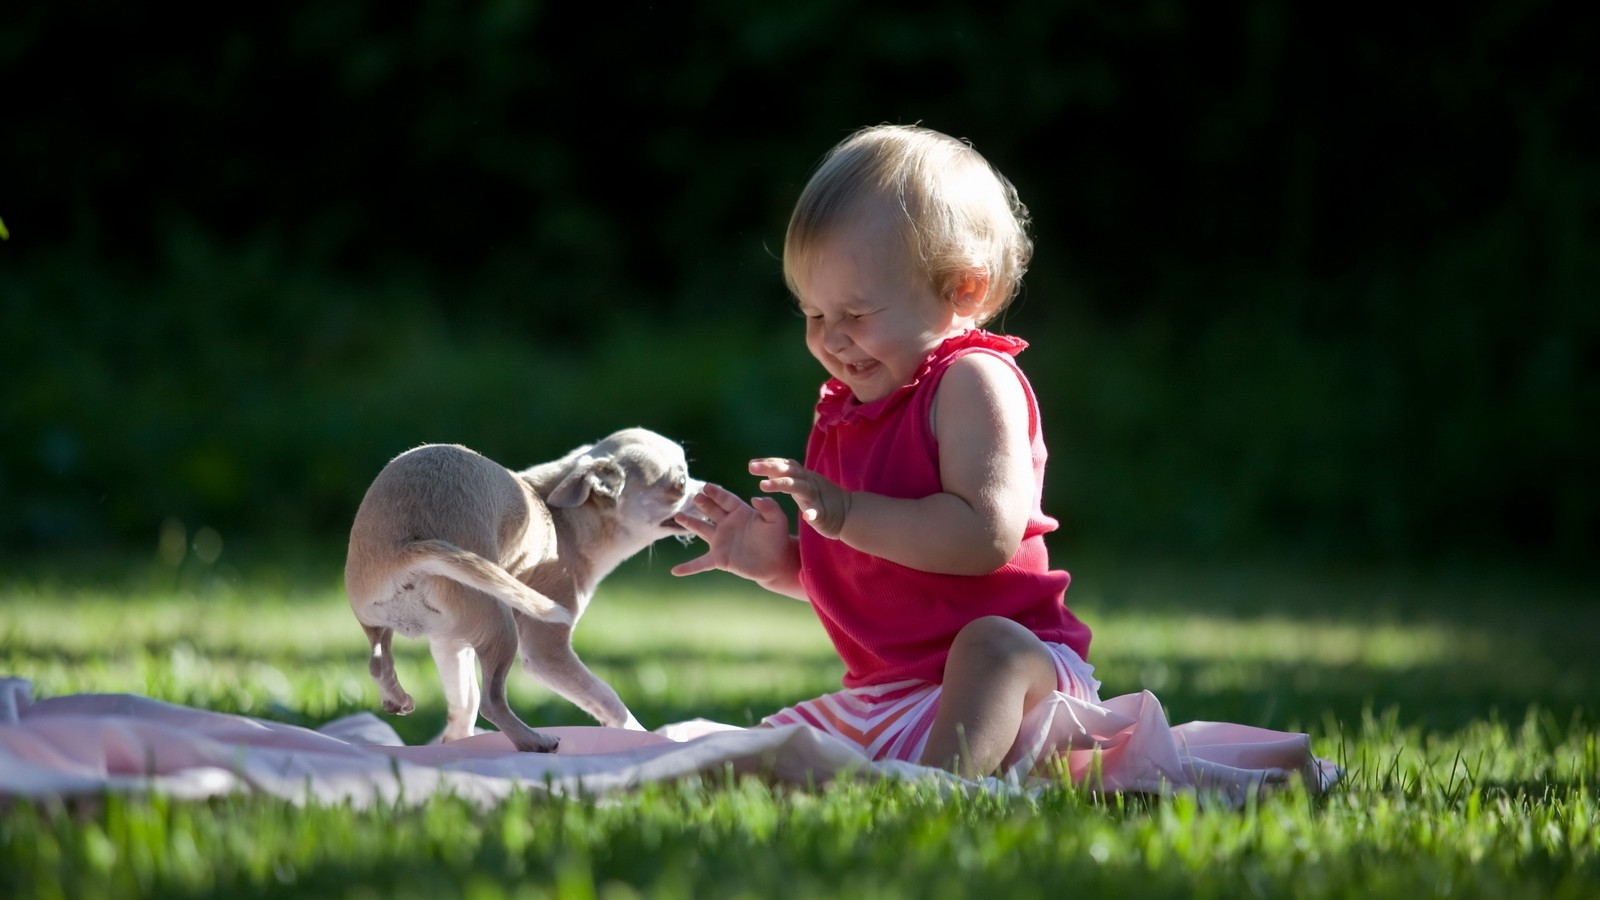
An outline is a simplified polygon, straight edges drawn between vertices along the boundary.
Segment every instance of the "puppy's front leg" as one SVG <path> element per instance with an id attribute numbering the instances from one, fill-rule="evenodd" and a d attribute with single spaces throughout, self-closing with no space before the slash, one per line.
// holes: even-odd
<path id="1" fill-rule="evenodd" d="M 643 727 L 628 709 L 614 689 L 592 673 L 577 656 L 570 644 L 571 626 L 535 620 L 518 613 L 517 622 L 521 657 L 524 670 L 607 726 L 642 731 Z"/>
<path id="2" fill-rule="evenodd" d="M 446 638 L 431 638 L 430 649 L 437 668 L 447 705 L 447 724 L 439 739 L 444 743 L 473 735 L 479 712 L 480 696 L 476 668 L 477 654 L 467 641 Z"/>

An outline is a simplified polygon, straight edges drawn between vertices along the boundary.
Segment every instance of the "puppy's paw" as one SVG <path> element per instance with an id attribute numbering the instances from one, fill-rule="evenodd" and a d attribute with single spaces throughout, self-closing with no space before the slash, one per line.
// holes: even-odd
<path id="1" fill-rule="evenodd" d="M 385 712 L 400 715 L 406 715 L 414 711 L 415 705 L 413 698 L 408 694 L 402 693 L 399 699 L 385 698 L 382 705 Z"/>
<path id="2" fill-rule="evenodd" d="M 557 751 L 560 741 L 558 737 L 547 735 L 535 731 L 530 733 L 528 737 L 521 739 L 512 739 L 518 751 L 526 752 L 553 753 Z"/>
<path id="3" fill-rule="evenodd" d="M 468 725 L 463 726 L 453 721 L 448 721 L 445 729 L 434 739 L 433 743 L 448 743 L 483 733 L 481 729 Z"/>

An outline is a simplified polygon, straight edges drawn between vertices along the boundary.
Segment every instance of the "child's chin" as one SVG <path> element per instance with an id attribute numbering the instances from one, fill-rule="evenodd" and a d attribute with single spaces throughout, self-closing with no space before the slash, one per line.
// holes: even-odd
<path id="1" fill-rule="evenodd" d="M 881 365 L 876 365 L 863 371 L 847 370 L 842 379 L 856 397 L 859 402 L 871 402 L 888 394 L 892 388 L 884 383 Z"/>
<path id="2" fill-rule="evenodd" d="M 861 386 L 859 387 L 852 387 L 852 392 L 858 403 L 864 404 L 874 402 L 886 396 L 890 392 L 882 389 Z"/>

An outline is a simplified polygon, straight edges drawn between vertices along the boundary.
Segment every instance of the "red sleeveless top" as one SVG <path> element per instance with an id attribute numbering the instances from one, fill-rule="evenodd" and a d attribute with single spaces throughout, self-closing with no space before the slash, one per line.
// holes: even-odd
<path id="1" fill-rule="evenodd" d="M 953 362 L 970 353 L 985 353 L 1003 359 L 1015 372 L 1027 395 L 1035 488 L 1033 506 L 1018 552 L 1006 565 L 984 576 L 966 576 L 924 572 L 857 551 L 840 541 L 825 538 L 803 521 L 799 529 L 800 578 L 810 601 L 846 667 L 843 686 L 853 688 L 908 679 L 941 682 L 949 649 L 959 629 L 981 616 L 998 615 L 1021 623 L 1045 641 L 1065 644 L 1086 660 L 1091 631 L 1063 605 L 1070 574 L 1049 568 L 1044 536 L 1059 523 L 1040 510 L 1046 454 L 1036 399 L 1027 380 L 1012 358 L 1028 345 L 1020 339 L 973 329 L 946 340 L 927 357 L 910 383 L 873 403 L 859 404 L 844 383 L 832 378 L 822 387 L 804 464 L 847 490 L 861 490 L 899 498 L 923 497 L 941 491 L 938 449 L 931 425 L 931 406 L 941 378 Z"/>

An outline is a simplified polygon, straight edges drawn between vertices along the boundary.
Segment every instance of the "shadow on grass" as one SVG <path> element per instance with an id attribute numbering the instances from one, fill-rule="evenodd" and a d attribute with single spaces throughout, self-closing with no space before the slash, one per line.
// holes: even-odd
<path id="1" fill-rule="evenodd" d="M 1600 633 L 1600 605 L 1582 581 L 1518 567 L 1448 567 L 1377 570 L 1319 568 L 1278 563 L 1176 562 L 1085 555 L 1075 572 L 1068 600 L 1097 633 L 1091 656 L 1108 697 L 1148 688 L 1161 699 L 1172 721 L 1223 720 L 1281 729 L 1324 731 L 1375 712 L 1397 709 L 1408 724 L 1449 732 L 1496 715 L 1512 720 L 1537 707 L 1562 718 L 1600 712 L 1600 655 L 1594 654 L 1592 635 Z M 749 645 L 711 635 L 706 648 L 624 635 L 620 650 L 603 630 L 604 615 L 589 616 L 578 634 L 579 654 L 600 676 L 616 685 L 643 720 L 660 723 L 703 717 L 742 725 L 814 694 L 780 696 L 758 684 L 719 684 L 697 696 L 640 687 L 725 665 L 805 672 L 818 693 L 838 686 L 811 677 L 839 669 L 828 647 L 813 640 L 784 645 L 782 628 L 821 628 L 786 611 L 778 641 Z M 265 647 L 246 630 L 210 636 L 161 634 L 131 645 L 158 664 L 183 653 L 228 664 L 347 671 L 367 688 L 365 645 L 351 619 L 347 639 L 275 640 Z M 615 602 L 618 615 L 675 604 L 758 621 L 773 614 L 764 593 L 728 575 L 673 579 L 660 559 L 621 568 L 602 588 L 596 610 Z M 295 617 L 299 597 L 337 605 L 338 592 L 330 587 L 331 558 L 290 557 L 256 584 L 233 585 L 216 601 L 237 609 L 242 597 L 265 592 L 279 608 L 272 615 Z M 37 568 L 8 574 L 13 582 L 115 590 L 140 585 L 129 602 L 152 597 L 150 564 L 77 568 L 41 563 Z M 98 650 L 41 632 L 6 631 L 5 657 L 79 667 L 130 651 L 130 645 Z M 538 687 L 533 706 L 519 709 L 530 723 L 589 724 L 575 707 Z M 438 686 L 425 642 L 401 639 L 394 645 L 397 658 L 425 680 L 419 702 Z M 444 719 L 441 707 L 426 726 L 413 725 L 431 714 L 426 706 L 408 720 L 392 719 L 408 740 L 430 737 Z M 1382 639 L 1395 646 L 1383 664 L 1374 664 L 1371 643 Z M 1191 640 L 1185 629 L 1209 628 L 1210 638 Z M 513 674 L 513 690 L 525 694 L 527 675 Z M 362 709 L 342 706 L 318 711 L 330 717 Z M 1289 647 L 1263 648 L 1261 642 L 1291 640 Z M 1422 634 L 1431 646 L 1405 646 Z"/>

